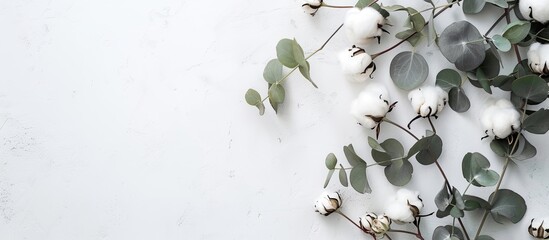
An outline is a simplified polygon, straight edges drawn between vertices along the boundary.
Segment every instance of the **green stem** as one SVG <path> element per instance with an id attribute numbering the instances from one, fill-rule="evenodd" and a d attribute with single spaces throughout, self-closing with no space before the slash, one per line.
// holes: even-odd
<path id="1" fill-rule="evenodd" d="M 333 8 L 337 9 L 354 8 L 354 6 L 341 6 L 331 5 L 323 3 L 322 3 L 321 7 L 322 5 L 322 7 Z"/>
<path id="2" fill-rule="evenodd" d="M 490 203 L 491 206 L 494 202 L 497 196 L 497 194 L 501 186 L 504 177 L 508 168 L 509 164 L 511 160 L 511 156 L 515 150 L 518 145 L 518 143 L 522 133 L 522 131 L 519 131 L 511 149 L 511 150 L 505 160 L 504 166 L 497 184 L 493 193 L 493 196 L 489 203 Z M 489 211 L 485 210 L 477 231 L 475 236 L 475 240 L 479 236 L 486 221 Z M 521 122 L 521 126 L 524 121 L 526 114 L 526 107 L 525 106 L 522 113 Z"/>

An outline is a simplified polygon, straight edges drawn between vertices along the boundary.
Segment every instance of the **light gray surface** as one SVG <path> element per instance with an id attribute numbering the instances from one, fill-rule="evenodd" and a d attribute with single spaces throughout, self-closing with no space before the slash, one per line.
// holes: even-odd
<path id="1" fill-rule="evenodd" d="M 326 171 L 323 160 L 327 153 L 334 152 L 343 160 L 342 146 L 352 142 L 361 156 L 368 156 L 367 136 L 373 133 L 356 125 L 348 112 L 350 104 L 362 87 L 344 80 L 337 64 L 336 53 L 349 45 L 343 34 L 338 34 L 325 50 L 311 59 L 312 76 L 321 88 L 314 89 L 296 73 L 287 83 L 287 100 L 277 117 L 269 109 L 263 118 L 244 102 L 243 94 L 250 86 L 266 92 L 261 73 L 266 62 L 275 56 L 274 46 L 281 37 L 296 37 L 308 53 L 319 46 L 343 20 L 345 10 L 321 10 L 315 19 L 303 14 L 297 1 L 234 0 L 230 1 L 139 0 L 135 1 L 3 0 L 0 5 L 0 122 L 7 121 L 0 132 L 0 239 L 368 239 L 337 215 L 326 218 L 313 212 L 313 201 L 321 191 Z M 502 163 L 492 154 L 486 141 L 482 142 L 478 114 L 488 95 L 466 83 L 465 88 L 473 103 L 469 113 L 458 114 L 446 108 L 436 123 L 445 147 L 441 161 L 454 185 L 464 188 L 466 183 L 461 176 L 461 159 L 468 151 L 478 151 L 489 157 L 498 172 Z M 526 219 L 516 226 L 488 223 L 485 231 L 500 239 L 527 239 L 526 228 L 531 217 L 549 215 L 547 208 L 547 137 L 534 136 L 531 141 L 539 148 L 538 158 L 511 167 L 502 186 L 522 193 L 529 205 Z M 356 218 L 368 210 L 379 210 L 382 194 L 391 191 L 379 167 L 368 172 L 375 195 L 360 195 L 349 189 L 343 189 L 344 211 Z M 396 53 L 412 48 L 405 44 L 397 50 L 377 59 L 376 81 L 385 82 L 398 106 L 389 118 L 406 124 L 414 115 L 403 91 L 396 89 L 389 77 L 389 62 Z M 424 166 L 414 163 L 415 173 L 409 188 L 420 190 L 426 202 L 426 212 L 436 210 L 432 200 L 443 181 L 434 166 Z M 433 83 L 437 72 L 451 66 L 434 47 L 421 46 L 416 50 L 425 56 L 431 67 L 429 83 Z M 464 16 L 459 8 L 452 8 L 436 20 L 438 31 Z M 380 139 L 396 137 L 410 148 L 413 139 L 385 124 Z M 423 221 L 427 240 L 435 226 L 452 222 L 431 218 Z M 468 214 L 465 220 L 470 234 L 476 230 L 480 214 Z M 404 14 L 396 13 L 389 20 L 396 26 L 388 29 L 394 34 L 399 31 Z M 376 52 L 397 41 L 391 36 L 384 36 L 381 46 L 375 45 L 367 51 Z M 476 16 L 471 19 L 483 33 L 490 23 L 482 17 Z M 423 120 L 413 124 L 413 131 L 420 135 L 428 126 Z M 508 74 L 515 59 L 510 52 L 505 55 Z M 429 6 L 423 1 L 405 1 L 421 10 Z M 470 191 L 486 197 L 491 189 L 474 189 Z M 488 9 L 492 20 L 501 13 L 495 9 Z M 329 187 L 337 191 L 341 187 L 335 180 Z M 382 0 L 386 5 L 399 1 Z M 343 4 L 353 1 L 332 1 Z"/>

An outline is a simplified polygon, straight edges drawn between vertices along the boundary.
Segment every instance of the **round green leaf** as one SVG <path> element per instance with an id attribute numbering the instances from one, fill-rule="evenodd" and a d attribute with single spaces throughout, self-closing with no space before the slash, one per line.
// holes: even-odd
<path id="1" fill-rule="evenodd" d="M 500 35 L 494 35 L 492 38 L 492 40 L 494 44 L 497 48 L 498 49 L 503 52 L 507 52 L 511 50 L 512 45 L 510 41 L 506 38 Z"/>
<path id="2" fill-rule="evenodd" d="M 535 102 L 539 103 L 544 101 L 547 97 L 549 89 L 549 87 L 544 79 L 543 79 L 537 75 L 529 75 L 522 77 L 515 80 L 512 85 L 512 92 L 518 96 L 524 99 Z"/>
<path id="3" fill-rule="evenodd" d="M 278 43 L 276 47 L 277 55 L 277 57 L 280 63 L 287 67 L 292 68 L 298 66 L 298 63 L 294 57 L 293 48 L 293 41 L 289 39 L 283 39 L 278 42 Z"/>
<path id="4" fill-rule="evenodd" d="M 523 124 L 523 128 L 527 131 L 531 133 L 538 134 L 543 134 L 547 133 L 548 130 L 549 132 L 549 110 L 545 109 L 540 109 L 532 114 L 526 118 Z"/>
<path id="5" fill-rule="evenodd" d="M 429 72 L 429 67 L 424 57 L 417 53 L 406 51 L 398 54 L 392 61 L 390 67 L 390 75 L 392 79 L 396 86 L 404 90 L 410 90 L 414 89 L 418 87 L 425 81 L 428 76 Z"/>
<path id="6" fill-rule="evenodd" d="M 453 88 L 457 87 L 461 87 L 462 82 L 461 75 L 456 71 L 452 69 L 444 69 L 437 74 L 436 79 L 436 85 L 440 87 L 446 91 L 448 91 Z"/>
<path id="7" fill-rule="evenodd" d="M 331 170 L 332 169 L 334 169 L 337 164 L 337 159 L 335 155 L 336 154 L 331 153 L 327 155 L 325 162 L 327 168 Z"/>
<path id="8" fill-rule="evenodd" d="M 484 0 L 464 0 L 463 3 L 463 12 L 466 14 L 476 14 L 482 11 L 486 3 L 486 1 Z"/>
<path id="9" fill-rule="evenodd" d="M 278 84 L 273 84 L 269 89 L 268 93 L 269 95 L 269 99 L 277 103 L 283 103 L 285 98 L 285 91 L 282 85 Z"/>
<path id="10" fill-rule="evenodd" d="M 366 166 L 367 165 L 364 164 L 353 167 L 353 168 L 350 173 L 350 181 L 351 185 L 357 192 L 362 193 L 371 193 L 371 189 L 369 185 L 366 173 Z"/>
<path id="11" fill-rule="evenodd" d="M 441 138 L 437 135 L 431 135 L 433 136 L 426 137 L 419 140 L 416 144 L 421 144 L 422 148 L 421 149 L 416 156 L 418 162 L 423 165 L 429 165 L 435 163 L 441 155 L 443 143 Z"/>
<path id="12" fill-rule="evenodd" d="M 407 160 L 402 160 L 394 161 L 388 166 L 384 169 L 384 172 L 386 177 L 390 183 L 396 186 L 404 186 L 409 183 L 412 177 L 413 169 L 413 167 L 411 163 Z"/>
<path id="13" fill-rule="evenodd" d="M 518 194 L 511 190 L 505 189 L 501 189 L 497 191 L 496 198 L 493 200 L 493 204 L 490 212 L 495 221 L 499 223 L 503 223 L 503 219 L 506 219 L 514 223 L 518 223 L 524 216 L 525 212 L 526 214 L 527 206 L 525 200 Z M 494 192 L 490 197 L 491 200 L 494 196 Z"/>
<path id="14" fill-rule="evenodd" d="M 504 29 L 503 33 L 503 37 L 507 38 L 512 44 L 516 44 L 520 42 L 525 38 L 528 36 L 531 27 L 531 23 L 526 21 L 516 21 L 511 23 Z"/>
<path id="15" fill-rule="evenodd" d="M 282 79 L 283 70 L 283 66 L 282 65 L 278 59 L 273 59 L 269 61 L 264 70 L 263 76 L 265 80 L 269 83 L 274 84 L 278 81 Z"/>
<path id="16" fill-rule="evenodd" d="M 452 202 L 452 198 L 451 198 L 447 188 L 446 185 L 446 183 L 444 181 L 442 189 L 438 192 L 435 198 L 435 203 L 439 211 L 444 211 Z"/>
<path id="17" fill-rule="evenodd" d="M 457 240 L 464 239 L 462 233 L 460 229 L 449 225 L 445 226 L 440 226 L 435 229 L 433 235 L 432 239 L 435 240 Z"/>
<path id="18" fill-rule="evenodd" d="M 497 183 L 499 179 L 499 175 L 494 171 L 489 169 L 490 163 L 488 159 L 481 154 L 476 152 L 474 153 L 467 153 L 464 157 L 462 163 L 462 172 L 465 179 L 469 182 L 476 186 L 482 187 L 493 186 Z"/>
<path id="19" fill-rule="evenodd" d="M 478 209 L 482 209 L 489 210 L 490 208 L 490 204 L 485 200 L 481 198 L 475 196 L 469 195 L 464 195 L 463 198 L 465 206 L 465 210 L 468 211 L 472 211 Z"/>
<path id="20" fill-rule="evenodd" d="M 459 113 L 462 113 L 468 111 L 470 107 L 470 101 L 462 88 L 458 87 L 453 87 L 449 92 L 449 104 L 451 108 L 455 111 Z"/>
<path id="21" fill-rule="evenodd" d="M 485 55 L 485 50 L 484 37 L 481 35 L 476 27 L 467 21 L 458 21 L 447 27 L 442 33 L 438 43 L 440 49 L 445 58 L 456 65 L 457 68 L 462 71 L 470 71 L 478 67 L 484 61 Z"/>
<path id="22" fill-rule="evenodd" d="M 361 158 L 357 155 L 352 144 L 351 144 L 347 146 L 344 146 L 343 150 L 346 157 L 350 165 L 354 167 L 355 166 L 366 165 L 366 162 Z"/>
<path id="23" fill-rule="evenodd" d="M 254 106 L 259 102 L 262 100 L 260 95 L 256 90 L 252 89 L 248 89 L 248 90 L 245 95 L 245 99 L 248 104 Z"/>

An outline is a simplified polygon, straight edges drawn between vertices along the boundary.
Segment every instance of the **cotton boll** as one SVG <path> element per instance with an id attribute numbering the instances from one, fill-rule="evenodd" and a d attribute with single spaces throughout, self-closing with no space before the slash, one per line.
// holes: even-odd
<path id="1" fill-rule="evenodd" d="M 371 74 L 376 70 L 376 66 L 373 62 L 371 56 L 366 53 L 364 49 L 358 47 L 354 46 L 339 53 L 339 60 L 344 74 L 348 75 L 350 80 L 357 82 L 364 82 L 369 76 L 371 79 Z"/>
<path id="2" fill-rule="evenodd" d="M 500 99 L 486 107 L 481 116 L 481 123 L 485 132 L 488 135 L 485 137 L 490 137 L 498 139 L 502 139 L 507 137 L 520 127 L 520 114 L 509 100 L 504 99 Z"/>
<path id="3" fill-rule="evenodd" d="M 323 215 L 327 216 L 334 212 L 340 207 L 342 202 L 339 193 L 335 192 L 323 192 L 317 199 L 315 203 L 315 211 L 318 212 Z"/>
<path id="4" fill-rule="evenodd" d="M 302 4 L 302 8 L 304 11 L 304 12 L 313 16 L 316 14 L 316 13 L 320 8 L 322 6 L 323 0 L 305 0 L 304 2 L 306 3 Z"/>
<path id="5" fill-rule="evenodd" d="M 536 238 L 541 239 L 545 239 L 549 238 L 549 219 L 547 218 L 535 218 L 531 220 L 531 223 L 528 229 L 530 235 Z"/>
<path id="6" fill-rule="evenodd" d="M 377 215 L 373 213 L 367 213 L 367 214 L 360 218 L 359 223 L 360 228 L 361 228 L 369 232 L 371 232 L 380 235 L 385 233 L 390 229 L 391 221 L 387 216 L 383 215 Z"/>
<path id="7" fill-rule="evenodd" d="M 544 24 L 549 21 L 549 6 L 547 2 L 546 1 L 538 0 L 520 0 L 519 3 L 519 9 L 523 17 L 528 20 L 535 20 Z"/>
<path id="8" fill-rule="evenodd" d="M 419 196 L 420 193 L 406 189 L 401 189 L 397 191 L 395 196 L 389 199 L 389 203 L 386 207 L 385 214 L 391 219 L 399 222 L 408 223 L 413 222 L 417 216 L 418 216 L 424 205 L 422 200 Z"/>
<path id="9" fill-rule="evenodd" d="M 348 11 L 346 17 L 344 24 L 348 39 L 354 44 L 364 44 L 368 43 L 371 39 L 378 38 L 378 42 L 383 31 L 382 27 L 385 23 L 385 19 L 378 11 L 371 7 L 366 7 L 361 10 L 357 8 L 354 8 Z"/>
<path id="10" fill-rule="evenodd" d="M 543 74 L 549 74 L 549 44 L 545 44 L 535 43 L 531 45 L 529 50 L 527 54 L 528 56 L 528 62 L 530 67 L 533 72 Z"/>
<path id="11" fill-rule="evenodd" d="M 390 100 L 388 92 L 386 88 L 382 84 L 371 82 L 365 88 L 359 95 L 357 99 L 352 102 L 351 107 L 351 113 L 355 118 L 359 124 L 365 127 L 371 128 L 375 128 L 387 113 L 390 109 Z"/>
<path id="12" fill-rule="evenodd" d="M 408 97 L 415 112 L 422 117 L 426 117 L 435 116 L 442 111 L 447 102 L 448 94 L 441 88 L 437 86 L 428 86 L 414 90 L 409 93 Z"/>

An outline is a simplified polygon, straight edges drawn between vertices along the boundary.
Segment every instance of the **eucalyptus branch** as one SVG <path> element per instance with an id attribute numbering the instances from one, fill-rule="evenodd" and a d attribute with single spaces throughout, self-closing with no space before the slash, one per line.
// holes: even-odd
<path id="1" fill-rule="evenodd" d="M 389 52 L 408 40 L 417 34 L 418 34 L 418 32 L 414 32 L 409 36 L 391 47 L 383 51 L 372 55 L 372 59 L 374 59 L 388 52 Z M 448 5 L 450 6 L 446 6 L 436 13 L 433 17 L 433 19 L 437 17 L 446 10 L 452 6 L 453 5 Z M 428 25 L 430 21 L 426 21 L 424 25 L 424 27 Z M 456 1 L 456 3 L 460 2 L 461 1 Z"/>
<path id="2" fill-rule="evenodd" d="M 522 59 L 517 45 L 515 44 L 513 44 L 513 46 L 517 59 L 518 63 L 522 62 Z M 511 23 L 510 14 L 509 15 L 510 9 L 505 9 L 505 15 L 507 24 L 509 24 Z"/>
<path id="3" fill-rule="evenodd" d="M 516 149 L 517 146 L 522 133 L 522 130 L 520 130 L 517 135 L 516 139 L 515 139 L 512 147 L 505 160 L 504 166 L 499 178 L 496 186 L 494 191 L 493 192 L 493 196 L 489 203 L 490 203 L 490 207 L 493 204 L 497 196 L 497 193 L 500 189 L 502 182 L 507 170 L 511 160 L 511 156 Z M 477 231 L 475 237 L 475 239 L 479 236 L 486 221 L 488 216 L 489 212 L 488 210 L 485 210 Z M 522 113 L 521 122 L 521 126 L 524 121 L 526 114 L 526 107 L 525 106 Z"/>

